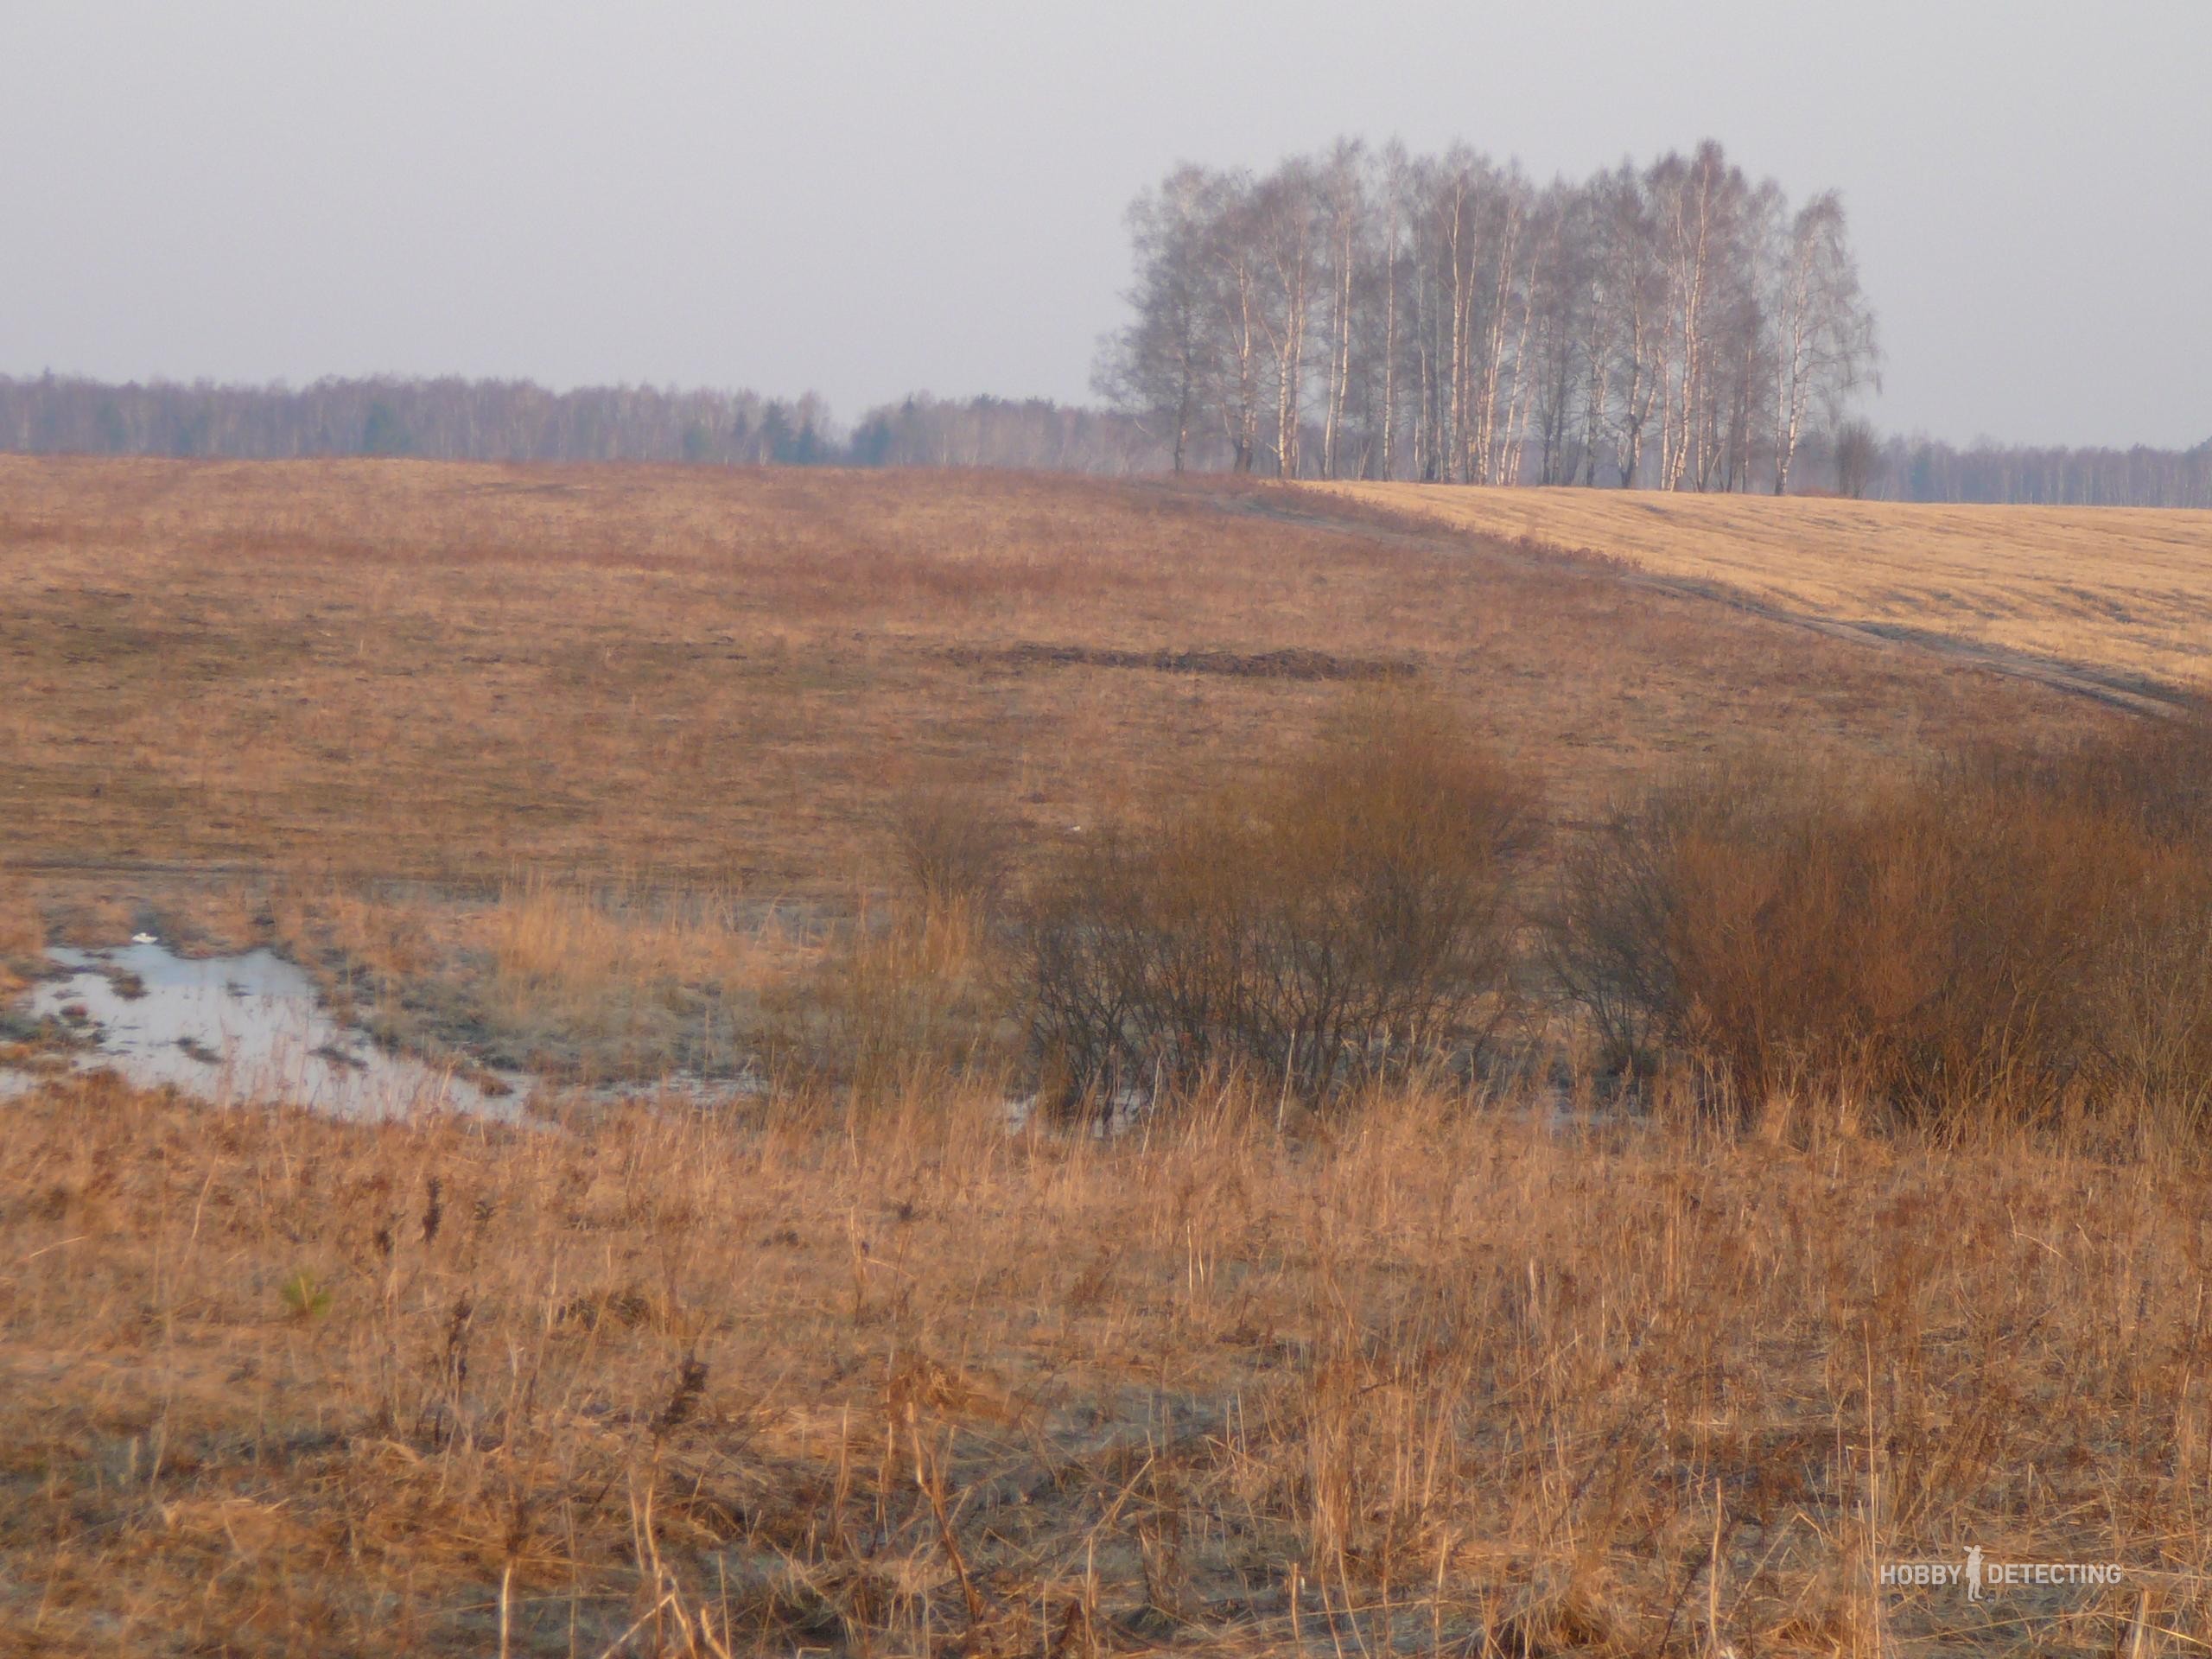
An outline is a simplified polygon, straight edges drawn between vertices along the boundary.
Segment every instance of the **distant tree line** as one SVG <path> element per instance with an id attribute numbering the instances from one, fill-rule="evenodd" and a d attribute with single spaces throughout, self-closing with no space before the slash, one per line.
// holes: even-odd
<path id="1" fill-rule="evenodd" d="M 867 412 L 849 435 L 818 396 L 780 399 L 753 393 L 599 386 L 558 393 L 526 381 L 392 378 L 326 379 L 303 388 L 163 383 L 118 385 L 51 375 L 0 380 L 0 448 L 16 452 L 267 458 L 380 455 L 526 461 L 650 461 L 721 465 L 976 466 L 1099 472 L 1157 471 L 1166 466 L 1166 452 L 1136 419 L 1121 412 L 982 397 L 956 402 L 920 394 Z"/>
<path id="2" fill-rule="evenodd" d="M 828 410 L 817 397 L 772 400 L 750 392 L 672 391 L 644 387 L 596 387 L 557 393 L 526 381 L 379 378 L 324 379 L 304 388 L 162 382 L 119 385 L 52 375 L 0 381 L 0 442 L 16 451 L 252 458 L 408 454 L 442 459 L 478 458 L 518 461 L 688 461 L 723 464 L 805 463 L 834 458 Z"/>
<path id="3" fill-rule="evenodd" d="M 1122 474 L 1163 470 L 1170 459 L 1160 439 L 1135 417 L 1116 410 L 1068 406 L 1041 399 L 1008 400 L 985 396 L 962 401 L 941 400 L 923 393 L 867 412 L 854 429 L 847 448 L 852 463 L 865 466 L 1005 467 L 1043 470 Z"/>
<path id="4" fill-rule="evenodd" d="M 1880 446 L 1864 493 L 1909 501 L 2212 508 L 2212 439 L 2183 452 L 2137 446 L 2129 448 L 2001 446 L 1985 442 L 1965 448 L 1924 437 L 1892 437 Z"/>
<path id="5" fill-rule="evenodd" d="M 1855 393 L 1878 382 L 1879 346 L 1838 195 L 1827 191 L 1795 207 L 1772 181 L 1753 181 L 1716 144 L 1545 186 L 1461 146 L 1432 157 L 1345 141 L 1261 175 L 1180 166 L 1129 209 L 1135 271 L 1128 320 L 1102 343 L 1094 381 L 1105 406 L 916 394 L 839 427 L 821 397 L 616 385 L 555 391 L 527 381 L 369 377 L 290 387 L 0 377 L 0 450 L 254 458 L 372 455 L 525 461 L 655 461 L 726 466 L 994 467 L 1117 474 L 1200 468 L 1294 476 L 1725 490 L 1821 490 L 1908 500 L 2212 506 L 2212 440 L 2190 451 L 1973 446 L 1879 434 L 1853 410 Z"/>

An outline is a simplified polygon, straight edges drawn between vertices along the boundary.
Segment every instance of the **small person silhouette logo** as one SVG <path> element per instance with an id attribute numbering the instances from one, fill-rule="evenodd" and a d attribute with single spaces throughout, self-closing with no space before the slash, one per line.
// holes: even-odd
<path id="1" fill-rule="evenodd" d="M 1979 1601 L 1982 1596 L 1982 1570 L 1983 1551 L 1978 1544 L 1969 1548 L 1967 1553 L 1966 1571 L 1968 1586 L 1967 1593 L 1969 1601 Z"/>

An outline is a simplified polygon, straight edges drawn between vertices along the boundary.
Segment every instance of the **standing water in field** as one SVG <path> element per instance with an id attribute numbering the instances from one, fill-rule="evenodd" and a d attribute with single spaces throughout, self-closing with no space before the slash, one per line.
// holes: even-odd
<path id="1" fill-rule="evenodd" d="M 79 1058 L 79 1069 L 108 1066 L 143 1087 L 168 1085 L 220 1103 L 282 1103 L 350 1117 L 385 1119 L 421 1109 L 451 1109 L 512 1118 L 520 1094 L 498 1094 L 444 1070 L 379 1049 L 359 1030 L 341 1024 L 322 1006 L 307 974 L 265 950 L 205 959 L 181 958 L 158 942 L 142 935 L 129 945 L 101 952 L 54 948 L 48 956 L 68 974 L 38 985 L 29 1000 L 30 1015 L 55 1020 L 92 1038 L 94 1047 Z"/>

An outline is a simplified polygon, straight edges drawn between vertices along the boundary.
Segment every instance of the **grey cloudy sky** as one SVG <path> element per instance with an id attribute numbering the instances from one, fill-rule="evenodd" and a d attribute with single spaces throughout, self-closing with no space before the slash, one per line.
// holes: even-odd
<path id="1" fill-rule="evenodd" d="M 1798 197 L 1830 184 L 1845 191 L 1889 356 L 1878 422 L 1958 439 L 2191 444 L 2212 435 L 2212 2 L 2111 0 L 2100 8 L 2028 0 L 1688 0 L 1219 4 L 782 0 L 774 5 L 383 0 L 361 5 L 0 1 L 0 372 L 262 380 L 384 371 L 821 390 L 843 416 L 912 389 L 1083 398 L 1095 337 L 1117 318 L 1127 199 L 1179 159 L 1261 166 L 1345 132 L 1435 149 L 1456 137 L 1547 178 L 1716 137 Z"/>

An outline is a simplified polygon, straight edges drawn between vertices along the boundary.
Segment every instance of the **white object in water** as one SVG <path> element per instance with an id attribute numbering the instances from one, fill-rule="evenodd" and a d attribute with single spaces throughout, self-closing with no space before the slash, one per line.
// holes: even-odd
<path id="1" fill-rule="evenodd" d="M 142 931 L 133 934 L 130 943 L 136 945 L 149 945 L 159 943 L 156 935 Z"/>

